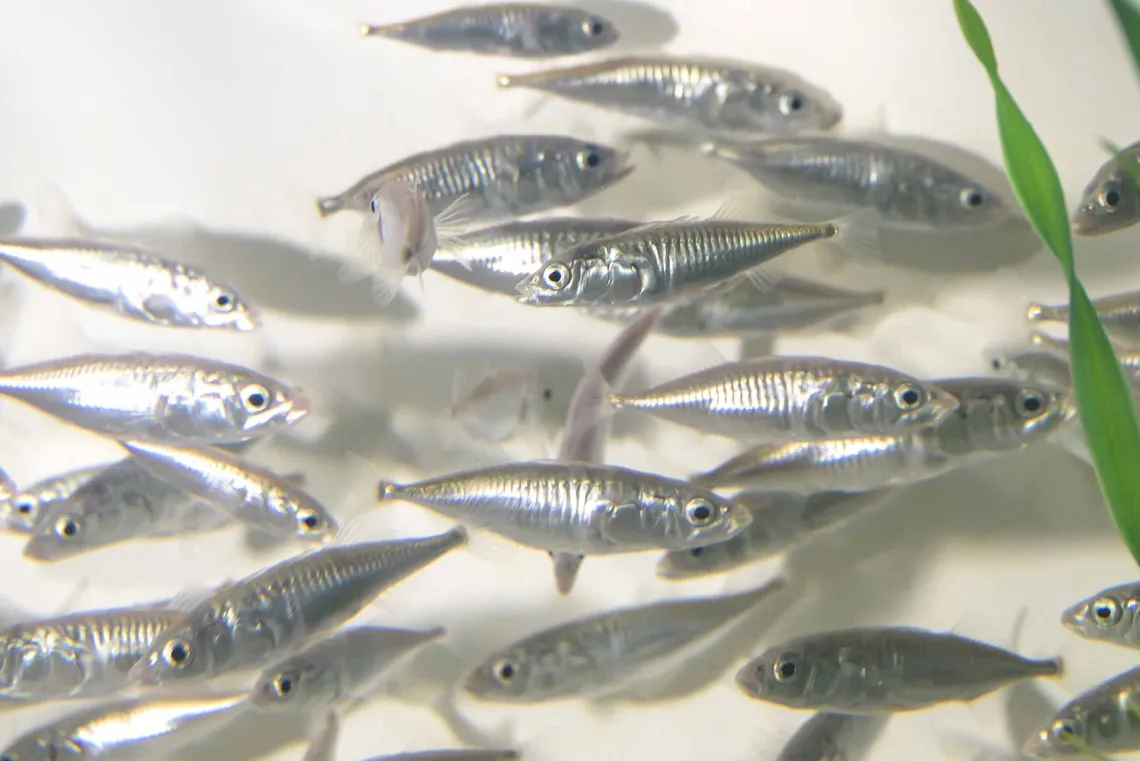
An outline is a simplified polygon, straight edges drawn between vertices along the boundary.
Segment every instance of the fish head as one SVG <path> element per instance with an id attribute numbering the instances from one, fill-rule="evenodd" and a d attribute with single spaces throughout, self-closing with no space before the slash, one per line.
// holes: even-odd
<path id="1" fill-rule="evenodd" d="M 54 502 L 54 495 L 44 490 L 36 489 L 28 489 L 17 492 L 6 499 L 0 501 L 0 524 L 6 531 L 21 533 L 26 533 L 34 531 L 36 525 L 45 512 L 45 508 L 49 502 Z"/>
<path id="2" fill-rule="evenodd" d="M 1061 622 L 1065 627 L 1085 638 L 1096 640 L 1117 642 L 1123 644 L 1131 644 L 1140 641 L 1140 626 L 1137 619 L 1140 612 L 1140 584 L 1133 583 L 1110 587 L 1068 608 L 1062 613 Z"/>
<path id="3" fill-rule="evenodd" d="M 1140 219 L 1140 185 L 1132 181 L 1115 162 L 1110 162 L 1084 190 L 1071 221 L 1071 229 L 1074 234 L 1088 237 L 1104 235 L 1126 228 Z"/>
<path id="4" fill-rule="evenodd" d="M 961 378 L 934 381 L 937 387 L 954 396 L 959 401 L 956 413 L 943 420 L 939 427 L 939 440 L 956 451 L 992 451 L 1011 450 L 1047 436 L 1074 417 L 1076 411 L 1070 391 L 1038 382 L 996 378 Z"/>
<path id="5" fill-rule="evenodd" d="M 994 227 L 1009 219 L 1013 213 L 1000 196 L 969 177 L 947 170 L 926 178 L 926 192 L 931 196 L 939 226 L 954 228 L 974 229 Z"/>
<path id="6" fill-rule="evenodd" d="M 836 411 L 850 416 L 854 430 L 866 435 L 897 435 L 919 428 L 937 425 L 958 409 L 959 403 L 955 396 L 933 385 L 894 371 L 878 369 L 864 374 L 854 373 L 848 378 L 850 399 L 837 398 Z M 830 414 L 831 403 L 825 403 L 825 416 Z M 849 405 L 850 412 L 843 412 L 837 408 Z"/>
<path id="7" fill-rule="evenodd" d="M 274 428 L 291 425 L 302 419 L 309 411 L 309 401 L 300 389 L 291 388 L 280 382 L 251 371 L 238 371 L 228 379 L 228 387 L 225 399 L 229 421 L 233 431 L 247 438 L 254 438 L 266 435 Z"/>
<path id="8" fill-rule="evenodd" d="M 578 200 L 602 190 L 626 177 L 633 169 L 629 152 L 609 146 L 567 138 L 555 138 L 543 144 L 541 173 L 549 190 L 558 189 L 558 195 L 567 200 Z"/>
<path id="9" fill-rule="evenodd" d="M 661 514 L 661 519 L 648 521 L 644 529 L 659 535 L 650 538 L 664 547 L 671 549 L 687 549 L 714 544 L 730 539 L 744 531 L 752 523 L 752 513 L 746 508 L 711 491 L 682 482 L 674 486 L 644 497 L 646 503 L 652 515 Z"/>
<path id="10" fill-rule="evenodd" d="M 469 694 L 477 698 L 489 701 L 510 702 L 519 702 L 531 699 L 542 687 L 543 680 L 540 671 L 534 667 L 535 661 L 524 647 L 516 646 L 495 654 L 488 658 L 468 675 L 462 683 L 463 689 Z"/>
<path id="11" fill-rule="evenodd" d="M 599 289 L 595 286 L 599 280 L 607 281 L 607 269 L 601 260 L 590 256 L 558 257 L 547 262 L 534 274 L 520 282 L 516 287 L 519 302 L 535 306 L 575 306 L 585 303 L 592 303 L 591 294 Z"/>
<path id="12" fill-rule="evenodd" d="M 310 658 L 303 653 L 287 659 L 265 671 L 257 680 L 251 692 L 250 704 L 259 711 L 308 713 L 314 710 L 332 705 L 337 698 L 337 679 L 333 669 L 318 659 Z"/>
<path id="13" fill-rule="evenodd" d="M 1086 744 L 1096 747 L 1101 744 L 1097 738 L 1092 735 L 1099 735 L 1090 721 L 1091 712 L 1080 696 L 1061 709 L 1027 739 L 1023 746 L 1023 752 L 1027 755 L 1038 758 L 1071 757 L 1083 756 L 1080 747 Z M 1111 730 L 1111 725 L 1120 723 L 1119 709 L 1107 705 L 1107 709 L 1098 713 L 1105 718 L 1106 729 Z"/>
<path id="14" fill-rule="evenodd" d="M 224 286 L 212 284 L 204 280 L 192 295 L 198 303 L 192 306 L 194 313 L 199 315 L 203 326 L 213 328 L 228 329 L 240 332 L 251 332 L 259 326 L 259 318 L 252 308 L 243 302 L 238 294 L 233 290 Z"/>
<path id="15" fill-rule="evenodd" d="M 740 91 L 741 115 L 751 128 L 757 131 L 777 133 L 796 133 L 806 131 L 822 131 L 830 129 L 842 120 L 843 108 L 836 99 L 824 90 L 785 72 L 780 72 L 778 76 L 747 76 Z"/>
<path id="16" fill-rule="evenodd" d="M 82 508 L 82 504 L 69 499 L 56 509 L 51 511 L 29 539 L 23 550 L 24 557 L 41 562 L 54 562 L 102 545 L 109 541 L 101 537 L 105 524 L 121 524 L 122 510 L 112 507 L 98 515 L 92 515 Z"/>
<path id="17" fill-rule="evenodd" d="M 750 661 L 737 672 L 735 679 L 737 686 L 751 698 L 794 708 L 812 707 L 811 691 L 820 684 L 822 659 L 813 657 L 807 648 L 796 642 L 770 648 Z"/>
<path id="18" fill-rule="evenodd" d="M 563 38 L 565 44 L 559 47 L 567 51 L 584 52 L 601 49 L 615 44 L 621 38 L 616 24 L 601 15 L 572 10 L 568 10 L 560 17 L 561 27 L 557 36 Z"/>
<path id="19" fill-rule="evenodd" d="M 200 625 L 195 616 L 189 615 L 181 623 L 164 628 L 153 642 L 145 655 L 128 672 L 128 680 L 136 685 L 153 686 L 181 683 L 194 679 L 203 679 L 212 676 L 214 669 L 214 655 L 211 645 L 211 627 Z"/>
<path id="20" fill-rule="evenodd" d="M 305 491 L 285 481 L 281 481 L 269 486 L 267 503 L 274 515 L 284 516 L 283 529 L 291 533 L 295 538 L 306 541 L 322 542 L 334 536 L 340 529 L 339 524 L 329 511 L 313 497 Z"/>

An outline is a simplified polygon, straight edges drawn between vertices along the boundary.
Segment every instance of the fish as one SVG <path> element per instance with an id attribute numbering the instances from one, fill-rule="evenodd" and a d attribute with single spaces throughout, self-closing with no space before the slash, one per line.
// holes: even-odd
<path id="1" fill-rule="evenodd" d="M 1023 753 L 1038 758 L 1091 757 L 1087 749 L 1101 754 L 1130 752 L 1140 750 L 1140 716 L 1136 708 L 1140 701 L 1140 667 L 1131 669 L 1086 690 L 1065 704 L 1024 742 Z"/>
<path id="2" fill-rule="evenodd" d="M 448 418 L 456 424 L 465 436 L 474 441 L 504 442 L 514 437 L 526 423 L 533 421 L 534 412 L 531 408 L 537 394 L 537 379 L 535 371 L 516 367 L 504 367 L 482 374 L 469 388 L 461 389 L 458 374 L 454 388 L 452 402 L 447 409 Z"/>
<path id="3" fill-rule="evenodd" d="M 1140 344 L 1140 291 L 1131 291 L 1094 299 L 1092 304 L 1102 324 L 1110 335 L 1118 339 Z M 1027 320 L 1035 322 L 1067 322 L 1069 318 L 1069 308 L 1067 304 L 1052 304 L 1032 303 L 1027 307 Z"/>
<path id="4" fill-rule="evenodd" d="M 736 685 L 750 698 L 796 709 L 824 710 L 849 714 L 888 713 L 916 711 L 949 702 L 967 702 L 1024 679 L 1062 676 L 1063 666 L 1061 659 L 1029 659 L 985 643 L 952 634 L 907 627 L 866 627 L 803 636 L 769 647 L 737 672 Z"/>
<path id="5" fill-rule="evenodd" d="M 410 21 L 384 25 L 360 24 L 360 36 L 398 40 L 435 51 L 466 52 L 480 55 L 540 59 L 579 54 L 609 47 L 619 40 L 620 32 L 613 22 L 601 15 L 584 11 L 567 5 L 524 3 L 499 3 L 467 7 L 462 7 Z"/>
<path id="6" fill-rule="evenodd" d="M 515 761 L 521 756 L 517 751 L 508 749 L 447 749 L 418 751 L 372 757 L 365 761 Z"/>
<path id="7" fill-rule="evenodd" d="M 340 530 L 337 521 L 319 501 L 306 491 L 267 469 L 256 466 L 220 449 L 190 448 L 123 439 L 118 442 L 142 467 L 153 475 L 227 512 L 237 520 L 279 538 L 321 542 L 336 534 Z"/>
<path id="8" fill-rule="evenodd" d="M 1137 158 L 1140 154 L 1140 141 L 1128 146 L 1102 165 L 1083 191 L 1071 221 L 1071 229 L 1075 235 L 1089 237 L 1104 235 L 1125 229 L 1140 220 L 1140 182 L 1135 174 Z"/>
<path id="9" fill-rule="evenodd" d="M 711 141 L 702 146 L 703 153 L 724 160 L 746 172 L 766 188 L 786 198 L 813 202 L 848 213 L 874 209 L 881 221 L 895 228 L 924 230 L 982 230 L 995 228 L 1014 214 L 999 195 L 965 174 L 916 152 L 869 141 L 823 136 L 790 136 L 753 141 Z"/>
<path id="10" fill-rule="evenodd" d="M 814 241 L 830 239 L 840 235 L 840 229 L 833 223 L 785 225 L 718 219 L 699 220 L 685 219 L 655 222 L 564 250 L 517 286 L 517 300 L 526 305 L 546 307 L 648 306 L 672 302 L 722 286 L 733 279 L 751 277 L 763 279 L 757 268 L 777 256 Z"/>
<path id="11" fill-rule="evenodd" d="M 0 698 L 37 702 L 64 699 L 103 697 L 126 688 L 129 669 L 141 658 L 160 631 L 182 619 L 183 612 L 157 605 L 77 612 L 57 617 L 19 623 L 8 628 L 0 636 L 0 646 L 3 654 L 0 663 Z"/>
<path id="12" fill-rule="evenodd" d="M 782 748 L 775 761 L 858 761 L 863 758 L 888 721 L 889 715 L 847 715 L 819 711 L 804 722 Z"/>
<path id="13" fill-rule="evenodd" d="M 301 761 L 335 761 L 341 728 L 341 722 L 339 714 L 335 711 L 329 711 L 324 714 L 323 720 L 317 723 L 316 729 L 311 736 L 309 745 Z"/>
<path id="14" fill-rule="evenodd" d="M 751 511 L 753 521 L 744 532 L 726 541 L 686 550 L 676 550 L 665 553 L 657 563 L 656 576 L 672 582 L 727 572 L 748 564 L 759 562 L 804 544 L 857 518 L 877 510 L 893 498 L 896 493 L 888 488 L 862 492 L 826 491 L 810 494 L 800 494 L 792 492 L 744 492 L 733 496 L 733 501 Z"/>
<path id="15" fill-rule="evenodd" d="M 77 488 L 103 470 L 104 466 L 84 468 L 66 472 L 39 481 L 26 488 L 16 490 L 7 498 L 0 501 L 0 523 L 6 531 L 18 533 L 31 533 L 42 516 L 48 512 L 52 506 L 67 499 Z"/>
<path id="16" fill-rule="evenodd" d="M 459 527 L 428 537 L 325 547 L 290 558 L 238 581 L 220 587 L 189 608 L 181 622 L 163 630 L 129 674 L 132 683 L 141 685 L 178 684 L 239 671 L 264 668 L 272 660 L 352 619 L 386 589 L 466 543 L 466 532 Z"/>
<path id="17" fill-rule="evenodd" d="M 320 641 L 268 668 L 258 678 L 251 692 L 250 702 L 255 709 L 268 712 L 309 715 L 313 712 L 339 708 L 352 699 L 364 697 L 393 665 L 420 647 L 444 636 L 445 630 L 441 627 L 425 630 L 414 630 L 379 627 L 359 627 L 346 630 Z"/>
<path id="18" fill-rule="evenodd" d="M 539 219 L 514 221 L 470 231 L 443 242 L 431 265 L 433 271 L 488 292 L 514 297 L 519 283 L 530 276 L 559 252 L 581 243 L 626 231 L 644 223 L 631 220 L 611 218 L 547 217 Z"/>
<path id="19" fill-rule="evenodd" d="M 245 367 L 207 358 L 181 354 L 138 353 L 122 354 L 83 354 L 0 371 L 0 395 L 11 397 L 72 425 L 113 438 L 133 438 L 161 443 L 193 445 L 228 444 L 263 437 L 301 420 L 308 412 L 308 400 L 301 391 Z"/>
<path id="20" fill-rule="evenodd" d="M 610 403 L 614 408 L 644 410 L 671 422 L 706 432 L 732 437 L 773 442 L 826 439 L 844 436 L 900 434 L 939 423 L 957 408 L 958 402 L 951 394 L 900 371 L 873 364 L 810 356 L 775 356 L 761 359 L 724 363 L 636 393 L 610 393 Z"/>
<path id="21" fill-rule="evenodd" d="M 842 119 L 843 109 L 833 96 L 797 75 L 781 69 L 712 58 L 684 58 L 655 55 L 618 57 L 559 69 L 518 75 L 500 75 L 497 80 L 500 88 L 527 88 L 677 127 L 733 133 L 782 133 L 830 129 Z"/>
<path id="22" fill-rule="evenodd" d="M 61 718 L 26 731 L 0 753 L 2 761 L 62 761 L 66 759 L 167 759 L 184 749 L 204 742 L 244 714 L 247 706 L 245 693 L 217 693 L 195 692 L 176 694 L 126 698 L 77 710 Z"/>
<path id="23" fill-rule="evenodd" d="M 730 623 L 787 586 L 785 580 L 778 578 L 762 587 L 726 596 L 672 600 L 634 607 L 627 607 L 564 623 L 521 639 L 486 658 L 461 684 L 466 693 L 485 701 L 520 703 L 533 703 L 570 697 L 593 696 L 635 678 L 649 666 L 655 665 Z"/>
<path id="24" fill-rule="evenodd" d="M 76 238 L 17 238 L 0 240 L 0 260 L 39 283 L 82 302 L 102 307 L 123 317 L 149 324 L 167 327 L 223 329 L 241 332 L 254 331 L 260 320 L 233 288 L 214 282 L 201 270 L 163 258 L 156 253 L 134 246 Z"/>
<path id="25" fill-rule="evenodd" d="M 1061 623 L 1067 628 L 1085 638 L 1140 650 L 1140 621 L 1137 616 L 1140 609 L 1140 582 L 1131 582 L 1106 588 L 1064 610 L 1061 616 Z"/>
<path id="26" fill-rule="evenodd" d="M 1070 389 L 1033 381 L 1027 382 L 980 377 L 976 378 L 965 377 L 933 380 L 938 387 L 954 396 L 959 402 L 954 411 L 938 423 L 933 434 L 941 451 L 951 456 L 970 456 L 1018 450 L 1029 444 L 1048 438 L 1061 426 L 1076 418 L 1077 411 Z"/>
<path id="27" fill-rule="evenodd" d="M 991 358 L 991 364 L 995 372 L 1003 372 L 1021 380 L 1045 383 L 1056 387 L 1065 388 L 1071 387 L 1070 367 L 1067 357 L 1060 357 L 1050 351 L 1028 350 L 1009 350 L 994 353 Z"/>
<path id="28" fill-rule="evenodd" d="M 623 553 L 657 549 L 680 549 L 730 538 L 744 529 L 752 519 L 749 512 L 710 491 L 673 479 L 620 467 L 572 462 L 539 461 L 510 464 L 460 472 L 405 485 L 381 480 L 377 489 L 379 503 L 401 500 L 416 504 L 468 525 L 492 531 L 525 546 L 553 552 L 587 555 Z"/>
<path id="29" fill-rule="evenodd" d="M 468 224 L 497 222 L 573 204 L 598 193 L 627 176 L 633 169 L 627 152 L 612 147 L 567 136 L 538 134 L 509 134 L 468 140 L 411 156 L 366 176 L 340 194 L 318 199 L 318 211 L 323 218 L 347 209 L 367 213 L 378 189 L 395 180 L 403 179 L 414 183 L 427 202 L 432 214 L 438 216 L 462 198 Z"/>

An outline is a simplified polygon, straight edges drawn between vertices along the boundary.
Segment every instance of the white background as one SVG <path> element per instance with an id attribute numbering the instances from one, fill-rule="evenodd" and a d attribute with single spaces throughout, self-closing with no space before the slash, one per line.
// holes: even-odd
<path id="1" fill-rule="evenodd" d="M 577 377 L 578 361 L 595 355 L 616 329 L 561 310 L 539 313 L 428 274 L 423 292 L 410 280 L 399 305 L 378 311 L 363 284 L 341 282 L 336 262 L 314 256 L 344 254 L 351 229 L 317 221 L 314 200 L 410 153 L 481 134 L 510 131 L 565 132 L 608 142 L 639 122 L 552 100 L 535 110 L 537 95 L 495 90 L 495 73 L 529 70 L 537 64 L 445 54 L 354 35 L 358 21 L 379 23 L 444 9 L 446 2 L 388 3 L 351 0 L 2 1 L 0 15 L 0 200 L 28 205 L 28 231 L 57 235 L 68 227 L 65 197 L 94 232 L 149 242 L 176 258 L 202 263 L 262 309 L 266 329 L 251 335 L 196 334 L 138 326 L 70 302 L 8 272 L 0 273 L 0 350 L 9 366 L 89 350 L 167 349 L 200 352 L 266 369 L 307 388 L 317 407 L 293 437 L 260 448 L 254 458 L 284 471 L 303 468 L 315 493 L 368 538 L 428 533 L 449 524 L 410 505 L 371 509 L 375 477 L 401 479 L 473 465 L 437 447 L 455 374 L 513 363 L 541 369 L 555 393 L 544 415 L 556 420 Z M 1016 647 L 1030 656 L 1064 655 L 1065 679 L 1006 691 L 970 707 L 957 706 L 895 718 L 875 751 L 876 758 L 963 758 L 977 750 L 945 739 L 952 734 L 1011 751 L 1054 702 L 1135 664 L 1129 652 L 1076 640 L 1057 624 L 1062 606 L 1136 573 L 1104 510 L 1090 469 L 1058 447 L 1045 446 L 909 490 L 892 507 L 791 557 L 786 567 L 811 590 L 754 618 L 680 681 L 671 701 L 593 707 L 574 702 L 539 708 L 463 706 L 474 727 L 496 741 L 516 743 L 533 758 L 770 759 L 804 715 L 750 702 L 733 687 L 731 674 L 748 653 L 782 637 L 820 628 L 864 624 L 906 624 L 948 629 L 1009 646 L 1019 609 L 1029 612 Z M 828 89 L 845 105 L 848 135 L 880 130 L 954 143 L 1000 165 L 990 86 L 960 36 L 949 0 L 701 0 L 656 0 L 680 28 L 668 51 L 733 57 L 787 68 Z M 385 697 L 350 715 L 339 759 L 461 744 L 423 703 L 491 649 L 536 628 L 610 606 L 753 586 L 776 572 L 776 562 L 697 582 L 675 585 L 653 578 L 653 555 L 588 560 L 572 597 L 557 597 L 546 556 L 479 534 L 472 543 L 385 595 L 362 621 L 450 628 L 451 639 L 415 662 L 401 680 L 404 697 Z M 1042 252 L 1024 262 L 1025 241 L 949 239 L 937 247 L 903 243 L 900 255 L 927 270 L 839 263 L 834 255 L 804 250 L 788 267 L 837 282 L 890 288 L 889 308 L 849 331 L 781 338 L 777 349 L 878 361 L 927 376 L 984 373 L 989 349 L 1025 336 L 1024 308 L 1029 298 L 1059 299 L 1065 293 L 1055 262 Z M 1071 203 L 1105 157 L 1097 138 L 1127 144 L 1140 120 L 1140 88 L 1103 3 L 1090 0 L 979 0 L 1007 83 L 1051 150 Z M 253 555 L 233 530 L 186 541 L 143 542 L 44 567 L 23 560 L 17 537 L 0 537 L 0 596 L 33 614 L 54 613 L 85 579 L 81 607 L 127 604 L 247 574 L 289 550 Z M 582 213 L 651 218 L 712 211 L 748 181 L 725 165 L 674 151 L 656 159 L 642 149 L 625 184 L 582 205 Z M 0 403 L 0 463 L 21 483 L 120 456 L 114 446 L 8 401 Z M 609 461 L 683 476 L 733 453 L 730 443 L 636 420 L 619 426 Z M 236 727 L 196 753 L 199 758 L 300 758 L 303 727 L 254 721 Z M 1077 243 L 1081 269 L 1094 295 L 1137 286 L 1136 233 Z M 714 347 L 654 337 L 644 347 L 634 382 L 658 381 L 702 366 Z M 48 708 L 0 715 L 0 743 L 12 737 Z M 549 440 L 511 449 L 518 458 L 551 456 Z"/>

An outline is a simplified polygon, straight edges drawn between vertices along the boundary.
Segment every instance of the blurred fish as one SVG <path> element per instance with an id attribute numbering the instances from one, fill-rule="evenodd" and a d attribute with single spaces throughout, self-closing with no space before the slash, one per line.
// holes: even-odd
<path id="1" fill-rule="evenodd" d="M 215 590 L 189 609 L 181 623 L 164 629 L 130 673 L 131 680 L 144 685 L 175 684 L 242 670 L 263 668 L 268 662 L 350 620 L 386 589 L 466 543 L 466 532 L 457 528 L 435 536 L 321 548 L 296 556 Z"/>
<path id="2" fill-rule="evenodd" d="M 1061 623 L 1067 628 L 1086 638 L 1140 650 L 1140 581 L 1108 587 L 1091 597 L 1085 599 L 1066 609 L 1061 616 Z"/>
<path id="3" fill-rule="evenodd" d="M 517 751 L 505 749 L 452 749 L 419 751 L 372 757 L 365 761 L 514 761 L 521 756 Z"/>
<path id="4" fill-rule="evenodd" d="M 218 449 L 179 447 L 141 441 L 121 440 L 120 444 L 142 467 L 153 475 L 228 512 L 237 520 L 281 538 L 321 542 L 339 531 L 337 521 L 312 495 L 269 470 L 252 465 L 235 456 Z"/>
<path id="5" fill-rule="evenodd" d="M 1140 666 L 1124 672 L 1081 693 L 1063 706 L 1026 741 L 1023 748 L 1025 754 L 1039 758 L 1077 757 L 1094 758 L 1088 750 L 1101 754 L 1140 751 L 1140 717 L 1137 712 L 1140 701 Z"/>
<path id="6" fill-rule="evenodd" d="M 86 354 L 0 371 L 0 395 L 7 395 L 71 424 L 106 436 L 136 438 L 165 443 L 201 445 L 237 442 L 264 436 L 302 419 L 308 411 L 306 398 L 301 392 L 245 367 L 191 355 L 137 353 L 120 355 Z"/>
<path id="7" fill-rule="evenodd" d="M 711 492 L 675 479 L 614 466 L 543 461 L 511 464 L 452 474 L 411 484 L 379 483 L 378 499 L 381 503 L 396 500 L 412 502 L 470 526 L 493 531 L 523 545 L 549 551 L 586 555 L 633 552 L 654 549 L 681 549 L 727 539 L 745 529 L 751 519 L 750 513 Z"/>
<path id="8" fill-rule="evenodd" d="M 788 199 L 811 201 L 851 212 L 866 209 L 875 209 L 884 221 L 896 226 L 939 230 L 993 228 L 1013 215 L 1001 198 L 972 178 L 916 152 L 872 142 L 821 136 L 800 136 L 749 142 L 715 142 L 704 145 L 705 153 L 726 160 L 745 171 L 769 189 Z"/>
<path id="9" fill-rule="evenodd" d="M 53 505 L 66 499 L 81 485 L 103 470 L 105 466 L 78 469 L 44 479 L 24 489 L 15 490 L 7 499 L 0 501 L 0 522 L 5 530 L 22 533 L 28 533 L 32 531 L 39 520 Z"/>
<path id="10" fill-rule="evenodd" d="M 535 371 L 514 367 L 504 367 L 484 374 L 468 387 L 461 387 L 462 381 L 457 374 L 452 400 L 447 410 L 449 418 L 459 425 L 464 435 L 473 440 L 501 443 L 513 438 L 523 426 L 532 420 L 534 413 L 531 407 L 535 401 L 537 379 Z"/>
<path id="11" fill-rule="evenodd" d="M 61 761 L 65 759 L 167 759 L 185 748 L 204 742 L 244 713 L 246 706 L 245 693 L 187 693 L 175 695 L 158 695 L 128 698 L 81 709 L 62 718 L 27 731 L 0 753 L 0 758 L 9 761 Z"/>
<path id="12" fill-rule="evenodd" d="M 421 646 L 444 636 L 445 630 L 441 627 L 425 630 L 413 630 L 378 627 L 358 627 L 339 632 L 270 667 L 257 679 L 250 696 L 251 706 L 262 711 L 297 713 L 310 716 L 312 712 L 343 707 L 349 700 L 365 697 L 388 670 L 400 660 Z"/>
<path id="13" fill-rule="evenodd" d="M 1072 231 L 1078 236 L 1099 236 L 1122 230 L 1140 221 L 1140 183 L 1135 172 L 1139 166 L 1136 161 L 1140 155 L 1140 142 L 1129 145 L 1102 166 L 1084 189 L 1071 223 Z"/>
<path id="14" fill-rule="evenodd" d="M 890 718 L 886 715 L 847 715 L 819 711 L 802 724 L 783 747 L 775 761 L 858 761 L 863 758 Z"/>
<path id="15" fill-rule="evenodd" d="M 619 32 L 614 24 L 602 16 L 564 5 L 521 3 L 499 3 L 495 4 L 458 8 L 411 21 L 379 26 L 362 24 L 359 30 L 361 36 L 376 36 L 403 41 L 437 51 L 456 51 L 487 55 L 537 59 L 584 53 L 613 45 L 619 38 Z"/>
<path id="16" fill-rule="evenodd" d="M 618 58 L 524 75 L 501 75 L 497 82 L 502 88 L 523 87 L 681 127 L 741 133 L 792 132 L 829 129 L 842 119 L 842 108 L 832 96 L 798 76 L 785 70 L 713 59 L 647 56 Z"/>
<path id="17" fill-rule="evenodd" d="M 414 155 L 367 176 L 339 195 L 318 199 L 318 209 L 323 218 L 345 209 L 369 213 L 377 189 L 394 180 L 403 179 L 414 183 L 426 200 L 433 215 L 441 214 L 460 198 L 465 198 L 464 212 L 470 222 L 488 223 L 574 204 L 603 190 L 632 172 L 627 153 L 604 145 L 558 135 L 523 134 L 519 135 L 501 135 L 465 141 Z"/>
<path id="18" fill-rule="evenodd" d="M 881 489 L 864 492 L 825 491 L 812 494 L 800 494 L 789 492 L 747 492 L 734 495 L 733 502 L 752 511 L 752 522 L 744 532 L 726 541 L 686 550 L 676 550 L 665 553 L 657 563 L 657 577 L 672 580 L 685 580 L 729 571 L 744 565 L 761 561 L 810 541 L 884 505 L 897 493 L 893 490 Z"/>
<path id="19" fill-rule="evenodd" d="M 918 710 L 948 702 L 971 701 L 1014 682 L 1035 677 L 1058 677 L 1063 673 L 1060 659 L 1031 660 L 993 646 L 952 634 L 905 627 L 869 627 L 802 636 L 768 648 L 737 672 L 736 684 L 751 698 L 792 708 L 824 710 L 850 714 L 889 713 Z"/>
<path id="20" fill-rule="evenodd" d="M 341 726 L 339 714 L 335 711 L 328 711 L 317 725 L 316 731 L 311 738 L 302 761 L 335 761 Z"/>
<path id="21" fill-rule="evenodd" d="M 257 318 L 233 289 L 213 282 L 200 270 L 162 258 L 158 254 L 136 247 L 78 238 L 54 239 L 17 238 L 0 241 L 0 260 L 42 284 L 84 302 L 103 306 L 124 317 L 166 327 L 216 328 L 247 332 L 257 328 Z"/>
<path id="22" fill-rule="evenodd" d="M 994 371 L 1007 373 L 1020 380 L 1044 383 L 1058 388 L 1068 388 L 1071 384 L 1070 369 L 1067 357 L 1060 357 L 1051 351 L 1029 350 L 1015 350 L 996 351 L 990 358 Z"/>
<path id="23" fill-rule="evenodd" d="M 562 624 L 529 636 L 490 656 L 466 678 L 462 686 L 467 692 L 483 700 L 504 702 L 529 703 L 578 696 L 590 697 L 624 682 L 720 629 L 784 587 L 784 579 L 778 579 L 762 587 L 733 595 L 668 601 L 620 609 Z"/>
<path id="24" fill-rule="evenodd" d="M 1113 295 L 1093 300 L 1092 304 L 1106 330 L 1114 337 L 1135 343 L 1140 342 L 1140 291 L 1132 291 Z M 1069 318 L 1068 304 L 1049 305 L 1034 303 L 1027 308 L 1027 318 L 1031 321 L 1044 321 L 1067 322 Z"/>

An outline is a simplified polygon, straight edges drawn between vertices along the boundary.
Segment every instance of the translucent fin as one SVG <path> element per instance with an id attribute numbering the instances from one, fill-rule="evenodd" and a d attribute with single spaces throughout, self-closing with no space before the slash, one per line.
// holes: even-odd
<path id="1" fill-rule="evenodd" d="M 385 306 L 392 302 L 399 293 L 405 272 L 402 267 L 394 267 L 386 261 L 384 247 L 378 225 L 371 219 L 366 219 L 362 224 L 358 237 L 356 256 L 346 262 L 345 271 L 350 279 L 369 278 L 373 296 L 380 306 Z"/>
<path id="2" fill-rule="evenodd" d="M 470 194 L 464 194 L 453 201 L 434 218 L 438 248 L 448 244 L 453 244 L 462 239 L 463 235 L 470 231 L 483 207 L 482 203 L 477 197 Z M 460 257 L 452 255 L 452 259 L 470 271 L 471 267 L 470 263 Z"/>
<path id="3" fill-rule="evenodd" d="M 49 182 L 38 190 L 33 208 L 33 223 L 20 232 L 24 235 L 33 235 L 41 237 L 89 237 L 92 233 L 81 220 L 71 200 L 59 185 L 54 182 Z"/>
<path id="4" fill-rule="evenodd" d="M 213 588 L 195 586 L 188 587 L 178 592 L 169 602 L 169 607 L 173 610 L 184 612 L 188 612 L 207 599 L 215 592 L 217 588 Z"/>
<path id="5" fill-rule="evenodd" d="M 863 209 L 835 220 L 831 223 L 835 230 L 834 237 L 839 247 L 847 253 L 857 257 L 876 260 L 881 260 L 882 252 L 882 245 L 880 233 L 881 225 L 881 217 L 876 209 Z"/>
<path id="6" fill-rule="evenodd" d="M 74 610 L 81 609 L 79 604 L 90 585 L 90 581 L 87 577 L 77 583 L 75 587 L 61 602 L 56 608 L 55 615 L 60 616 Z"/>
<path id="7" fill-rule="evenodd" d="M 319 216 L 322 218 L 326 218 L 344 209 L 345 205 L 344 200 L 337 195 L 332 197 L 324 197 L 318 198 L 316 203 Z"/>
<path id="8" fill-rule="evenodd" d="M 315 721 L 311 732 L 309 745 L 303 757 L 303 761 L 335 761 L 337 748 L 340 732 L 340 722 L 339 715 L 336 710 L 330 710 Z"/>
<path id="9" fill-rule="evenodd" d="M 766 213 L 771 215 L 771 211 L 765 201 L 766 196 L 760 191 L 750 189 L 746 191 L 738 191 L 727 198 L 717 209 L 712 216 L 711 220 L 750 221 L 757 220 Z"/>
<path id="10" fill-rule="evenodd" d="M 549 554 L 553 562 L 556 585 L 558 592 L 562 595 L 568 595 L 572 591 L 585 556 L 569 553 L 553 552 Z"/>

